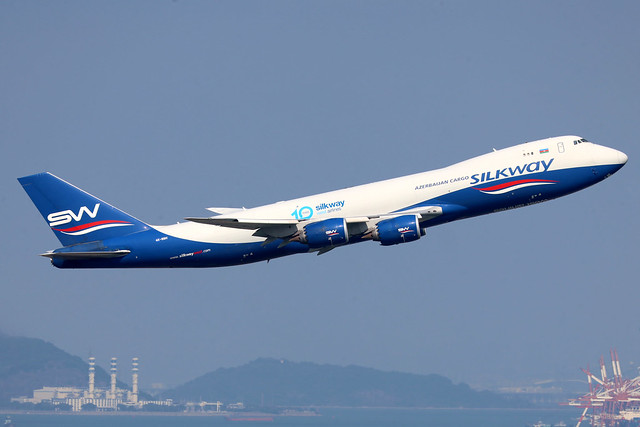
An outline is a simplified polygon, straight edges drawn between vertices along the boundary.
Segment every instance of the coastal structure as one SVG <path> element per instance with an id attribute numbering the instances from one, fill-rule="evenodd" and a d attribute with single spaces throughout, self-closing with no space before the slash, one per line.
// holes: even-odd
<path id="1" fill-rule="evenodd" d="M 117 411 L 119 405 L 141 408 L 145 405 L 152 404 L 163 406 L 170 406 L 174 404 L 171 399 L 158 401 L 145 401 L 139 399 L 138 386 L 138 370 L 139 360 L 136 356 L 132 360 L 132 390 L 117 388 L 117 358 L 112 357 L 110 363 L 110 387 L 104 389 L 95 387 L 95 357 L 89 357 L 88 388 L 74 387 L 44 387 L 33 391 L 33 398 L 23 397 L 10 399 L 14 402 L 39 404 L 45 402 L 55 405 L 66 404 L 70 406 L 73 411 L 81 411 L 83 407 L 87 405 L 98 410 L 107 411 Z"/>
<path id="2" fill-rule="evenodd" d="M 584 408 L 582 415 L 577 423 L 578 427 L 585 421 L 591 422 L 591 426 L 607 426 L 636 425 L 640 420 L 640 376 L 630 379 L 623 379 L 620 362 L 616 350 L 611 350 L 611 365 L 613 373 L 612 377 L 608 377 L 604 358 L 600 357 L 600 378 L 590 371 L 588 367 L 582 370 L 587 376 L 589 388 L 589 393 L 575 399 L 571 399 L 566 405 Z"/>

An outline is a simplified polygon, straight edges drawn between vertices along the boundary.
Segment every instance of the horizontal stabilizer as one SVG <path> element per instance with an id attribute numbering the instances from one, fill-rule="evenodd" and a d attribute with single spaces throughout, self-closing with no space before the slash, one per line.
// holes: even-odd
<path id="1" fill-rule="evenodd" d="M 53 259 L 71 259 L 75 260 L 86 259 L 98 259 L 113 258 L 122 257 L 130 253 L 130 250 L 124 250 L 104 251 L 94 251 L 72 252 L 58 252 L 50 251 L 40 255 L 46 257 Z"/>

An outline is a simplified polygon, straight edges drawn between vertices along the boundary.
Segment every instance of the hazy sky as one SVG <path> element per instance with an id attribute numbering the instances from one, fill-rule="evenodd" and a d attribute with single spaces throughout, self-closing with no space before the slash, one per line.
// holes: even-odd
<path id="1" fill-rule="evenodd" d="M 140 357 L 141 386 L 176 385 L 217 368 L 236 366 L 263 356 L 418 373 L 436 373 L 480 387 L 548 377 L 583 379 L 579 369 L 616 346 L 628 376 L 640 360 L 639 218 L 640 28 L 639 2 L 539 1 L 438 2 L 378 1 L 271 2 L 257 1 L 4 1 L 0 2 L 0 204 L 2 238 L 0 331 L 45 339 L 82 358 L 93 354 L 104 368 L 111 357 Z M 37 254 L 61 246 L 15 178 L 43 171 L 51 172 L 151 224 L 168 224 L 188 216 L 205 216 L 209 206 L 248 207 L 432 169 L 522 142 L 565 134 L 575 134 L 628 153 L 630 162 L 609 180 L 576 194 L 548 203 L 432 228 L 420 241 L 388 248 L 372 242 L 341 248 L 324 255 L 299 255 L 241 267 L 193 270 L 57 270 Z"/>

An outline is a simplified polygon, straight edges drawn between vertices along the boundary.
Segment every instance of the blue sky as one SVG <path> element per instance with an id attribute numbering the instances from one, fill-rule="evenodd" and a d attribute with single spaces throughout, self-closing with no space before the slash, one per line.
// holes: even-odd
<path id="1" fill-rule="evenodd" d="M 0 209 L 4 254 L 1 258 L 0 331 L 41 338 L 83 358 L 93 354 L 104 367 L 111 357 L 141 357 L 141 385 L 176 385 L 219 367 L 235 366 L 263 356 L 418 373 L 436 373 L 483 388 L 549 378 L 583 378 L 578 369 L 616 347 L 628 376 L 640 361 L 639 274 L 638 115 L 640 108 L 640 5 L 636 2 L 411 2 L 177 1 L 118 2 L 0 2 Z M 367 242 L 320 255 L 300 255 L 242 267 L 197 270 L 59 271 L 37 254 L 60 246 L 15 178 L 48 170 L 151 224 L 168 224 L 188 216 L 204 216 L 206 206 L 248 207 L 432 169 L 521 142 L 574 133 L 628 153 L 630 161 L 618 174 L 596 186 L 557 201 L 432 228 L 421 241 L 390 248 Z"/>

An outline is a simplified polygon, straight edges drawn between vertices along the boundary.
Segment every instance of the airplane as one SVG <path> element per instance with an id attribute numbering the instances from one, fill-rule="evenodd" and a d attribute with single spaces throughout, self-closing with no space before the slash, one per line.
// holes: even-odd
<path id="1" fill-rule="evenodd" d="M 521 144 L 498 150 L 443 168 L 252 208 L 207 208 L 216 215 L 205 217 L 192 217 L 173 225 L 152 226 L 124 212 L 48 172 L 23 177 L 18 180 L 63 246 L 42 254 L 57 268 L 202 267 L 233 266 L 268 260 L 294 254 L 314 252 L 319 255 L 340 246 L 371 240 L 387 246 L 416 241 L 426 234 L 426 228 L 458 220 L 535 204 L 567 195 L 590 186 L 608 177 L 625 165 L 629 157 L 620 151 L 590 142 L 580 136 L 561 136 Z"/>

